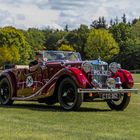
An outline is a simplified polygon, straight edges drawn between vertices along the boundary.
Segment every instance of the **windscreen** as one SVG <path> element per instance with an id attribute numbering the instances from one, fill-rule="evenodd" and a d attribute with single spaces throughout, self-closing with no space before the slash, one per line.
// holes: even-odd
<path id="1" fill-rule="evenodd" d="M 43 51 L 43 59 L 47 61 L 58 61 L 62 60 L 67 61 L 81 61 L 81 57 L 79 53 L 75 52 L 63 51 Z"/>

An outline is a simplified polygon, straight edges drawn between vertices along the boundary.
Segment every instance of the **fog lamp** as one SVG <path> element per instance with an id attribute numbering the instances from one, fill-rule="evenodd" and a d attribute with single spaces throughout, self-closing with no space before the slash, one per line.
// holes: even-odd
<path id="1" fill-rule="evenodd" d="M 107 86 L 110 88 L 115 88 L 115 79 L 111 78 L 108 78 L 106 82 Z"/>

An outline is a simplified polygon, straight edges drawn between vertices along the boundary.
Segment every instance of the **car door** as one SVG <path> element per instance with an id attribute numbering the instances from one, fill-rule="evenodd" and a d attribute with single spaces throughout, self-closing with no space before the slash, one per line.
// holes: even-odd
<path id="1" fill-rule="evenodd" d="M 17 81 L 17 97 L 27 97 L 31 95 L 36 93 L 44 84 L 43 77 L 43 72 L 42 67 L 38 67 L 35 71 L 31 72 L 32 71 L 25 69 L 27 70 L 23 69 L 25 70 L 21 69 L 23 70 L 18 70 Z"/>

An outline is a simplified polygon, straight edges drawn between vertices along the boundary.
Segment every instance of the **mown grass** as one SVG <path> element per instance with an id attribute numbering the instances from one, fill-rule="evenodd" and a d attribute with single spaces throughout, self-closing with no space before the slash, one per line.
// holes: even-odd
<path id="1" fill-rule="evenodd" d="M 135 83 L 134 87 L 138 89 L 140 91 L 140 74 L 133 74 L 133 77 L 135 81 Z M 140 92 L 138 93 L 140 94 Z"/>
<path id="2" fill-rule="evenodd" d="M 135 83 L 140 83 L 140 74 L 133 74 L 133 77 L 135 81 Z"/>
<path id="3" fill-rule="evenodd" d="M 104 103 L 83 103 L 81 109 L 77 112 L 66 112 L 60 109 L 59 105 L 51 106 L 50 107 L 44 104 L 40 104 L 33 102 L 15 102 L 12 107 L 0 107 L 0 140 L 139 140 L 140 138 L 140 95 L 133 94 L 130 103 L 126 110 L 122 111 L 111 111 L 108 106 Z"/>

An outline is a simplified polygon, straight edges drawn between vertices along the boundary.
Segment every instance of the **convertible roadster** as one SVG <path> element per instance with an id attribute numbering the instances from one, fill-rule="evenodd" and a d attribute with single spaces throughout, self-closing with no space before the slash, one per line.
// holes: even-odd
<path id="1" fill-rule="evenodd" d="M 4 70 L 0 75 L 0 103 L 3 105 L 12 105 L 15 100 L 33 101 L 37 101 L 40 103 L 45 103 L 49 105 L 59 102 L 61 107 L 66 110 L 78 110 L 80 107 L 82 102 L 105 101 L 111 109 L 118 110 L 124 110 L 129 103 L 132 92 L 137 92 L 137 90 L 132 88 L 134 84 L 134 81 L 130 72 L 121 68 L 121 66 L 115 62 L 109 64 L 105 62 L 100 59 L 87 61 L 82 61 L 80 54 L 76 52 L 62 51 L 41 51 L 43 57 L 43 61 L 39 65 L 35 71 L 31 71 L 30 67 L 26 67 L 18 68 L 16 66 L 10 69 Z"/>

